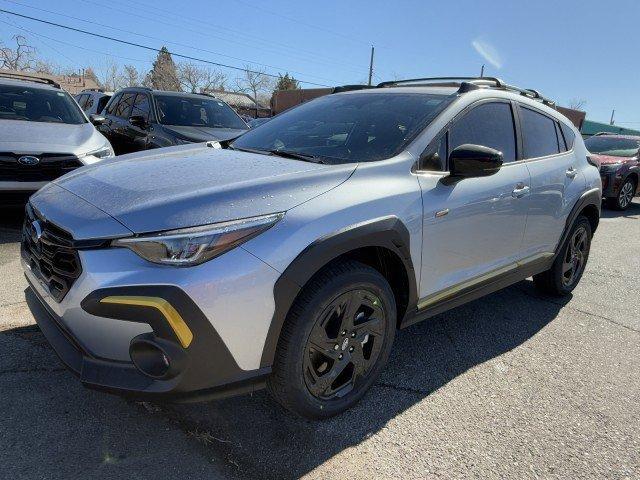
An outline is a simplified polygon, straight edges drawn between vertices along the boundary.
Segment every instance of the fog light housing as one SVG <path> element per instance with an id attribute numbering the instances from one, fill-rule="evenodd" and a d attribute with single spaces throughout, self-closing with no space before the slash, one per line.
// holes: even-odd
<path id="1" fill-rule="evenodd" d="M 145 375 L 154 379 L 161 379 L 165 380 L 173 377 L 180 373 L 183 369 L 185 364 L 185 356 L 180 347 L 170 342 L 159 338 L 152 334 L 143 334 L 136 337 L 131 341 L 129 349 L 129 354 L 133 363 L 138 370 Z"/>

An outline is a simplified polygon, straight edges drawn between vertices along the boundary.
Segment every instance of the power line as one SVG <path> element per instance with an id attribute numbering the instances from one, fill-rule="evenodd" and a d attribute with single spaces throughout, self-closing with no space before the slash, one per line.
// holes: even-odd
<path id="1" fill-rule="evenodd" d="M 84 19 L 70 15 L 64 14 L 41 8 L 23 4 L 10 0 L 3 0 L 3 1 L 24 7 L 31 8 L 43 12 L 63 17 L 104 28 L 107 28 L 124 33 L 163 42 L 166 44 L 171 44 L 207 53 L 245 62 L 256 65 L 277 70 L 288 70 L 284 68 L 272 65 L 251 61 L 237 57 L 182 43 L 167 40 L 160 38 L 112 26 L 89 20 Z M 318 79 L 332 81 L 324 76 L 306 75 Z M 303 72 L 291 71 L 293 73 L 305 75 Z"/>
<path id="2" fill-rule="evenodd" d="M 49 25 L 92 36 L 115 42 L 156 52 L 161 52 L 161 50 L 156 48 L 121 39 L 100 34 L 37 18 L 0 8 L 0 12 L 5 13 L 30 20 Z M 220 67 L 267 76 L 273 78 L 280 78 L 277 75 L 258 71 L 234 66 L 212 61 L 174 52 L 168 52 L 173 56 L 190 60 L 209 64 Z M 303 80 L 299 80 L 300 83 L 323 87 L 328 87 L 331 85 L 322 84 Z"/>
<path id="3" fill-rule="evenodd" d="M 301 54 L 311 55 L 319 59 L 326 60 L 322 63 L 337 65 L 356 71 L 353 67 L 358 65 L 344 63 L 335 61 L 335 59 L 320 55 L 318 53 L 307 50 L 302 50 L 298 46 L 294 47 L 284 43 L 268 40 L 248 32 L 242 31 L 217 24 L 197 18 L 191 17 L 181 14 L 180 19 L 189 21 L 200 25 L 204 25 L 208 30 L 215 26 L 215 29 L 225 30 L 234 34 L 239 34 L 244 38 L 252 38 L 267 45 L 271 44 L 277 48 L 283 48 L 288 51 L 285 55 L 298 59 L 302 59 L 308 61 L 308 57 L 301 56 Z M 136 1 L 126 1 L 127 15 L 131 15 L 131 4 L 135 3 L 144 7 L 153 9 L 154 12 L 162 11 L 170 15 L 163 18 L 175 19 L 175 12 L 142 2 L 139 0 Z M 256 48 L 266 51 L 274 51 L 258 47 L 254 44 L 249 44 L 240 42 L 224 37 L 215 36 L 209 34 L 205 36 L 208 36 L 228 41 L 255 49 Z M 113 5 L 103 5 L 95 1 L 87 0 L 82 1 L 109 9 L 113 9 Z M 138 17 L 153 21 L 157 21 L 158 14 L 154 13 L 154 17 L 150 18 L 137 15 Z M 204 35 L 200 30 L 193 33 Z M 279 51 L 274 53 L 282 54 Z M 180 28 L 185 28 L 181 24 Z M 295 54 L 291 55 L 292 50 Z M 174 23 L 171 25 L 178 25 Z"/>
<path id="4" fill-rule="evenodd" d="M 21 26 L 0 20 L 0 23 L 6 24 L 35 36 L 41 37 L 57 43 L 86 51 L 124 60 L 143 63 L 153 63 L 149 60 L 137 59 L 129 57 L 126 57 L 98 50 L 92 49 L 53 38 L 43 34 L 37 33 Z M 71 59 L 63 55 L 74 64 L 77 66 L 81 66 Z M 49 49 L 53 47 L 48 45 Z"/>

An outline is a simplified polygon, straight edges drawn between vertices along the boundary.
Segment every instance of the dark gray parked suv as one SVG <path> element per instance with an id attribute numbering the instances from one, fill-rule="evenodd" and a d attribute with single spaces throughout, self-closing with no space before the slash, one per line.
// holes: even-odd
<path id="1" fill-rule="evenodd" d="M 250 128 L 225 102 L 210 95 L 161 91 L 140 87 L 123 89 L 115 94 L 100 114 L 91 116 L 93 122 L 101 133 L 109 139 L 117 154 L 121 154 L 161 147 L 214 140 L 223 141 L 236 138 Z"/>

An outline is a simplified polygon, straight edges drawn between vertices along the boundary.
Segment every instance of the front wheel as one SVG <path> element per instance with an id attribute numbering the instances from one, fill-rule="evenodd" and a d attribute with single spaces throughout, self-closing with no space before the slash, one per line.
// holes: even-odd
<path id="1" fill-rule="evenodd" d="M 536 288 L 546 293 L 561 296 L 569 294 L 577 285 L 583 274 L 589 256 L 592 234 L 591 225 L 588 219 L 581 215 L 575 221 L 567 238 L 550 269 L 533 277 Z"/>
<path id="2" fill-rule="evenodd" d="M 378 376 L 388 359 L 396 328 L 396 305 L 392 291 L 386 279 L 376 270 L 359 262 L 347 261 L 326 268 L 314 277 L 305 287 L 291 309 L 283 327 L 273 367 L 273 373 L 267 383 L 270 392 L 274 398 L 286 408 L 306 418 L 321 419 L 341 413 L 359 401 Z"/>

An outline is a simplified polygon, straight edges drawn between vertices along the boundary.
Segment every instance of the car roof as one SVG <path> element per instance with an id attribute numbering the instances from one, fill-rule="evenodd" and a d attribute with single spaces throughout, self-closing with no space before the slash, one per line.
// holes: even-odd
<path id="1" fill-rule="evenodd" d="M 439 86 L 399 86 L 397 87 L 377 88 L 352 90 L 336 93 L 339 95 L 364 94 L 403 93 L 413 93 L 428 94 L 449 96 L 458 92 L 459 87 Z"/>
<path id="2" fill-rule="evenodd" d="M 185 96 L 201 98 L 203 97 L 214 98 L 212 95 L 197 93 L 174 91 L 152 89 L 145 87 L 125 87 L 118 92 L 145 92 L 154 94 L 158 94 L 170 96 Z"/>
<path id="3" fill-rule="evenodd" d="M 636 135 L 615 134 L 609 133 L 603 133 L 605 134 L 594 135 L 590 138 L 598 137 L 602 137 L 620 139 L 640 140 L 640 136 Z"/>
<path id="4" fill-rule="evenodd" d="M 0 85 L 22 86 L 27 87 L 46 90 L 50 90 L 61 91 L 61 89 L 49 84 L 33 81 L 0 77 Z"/>

